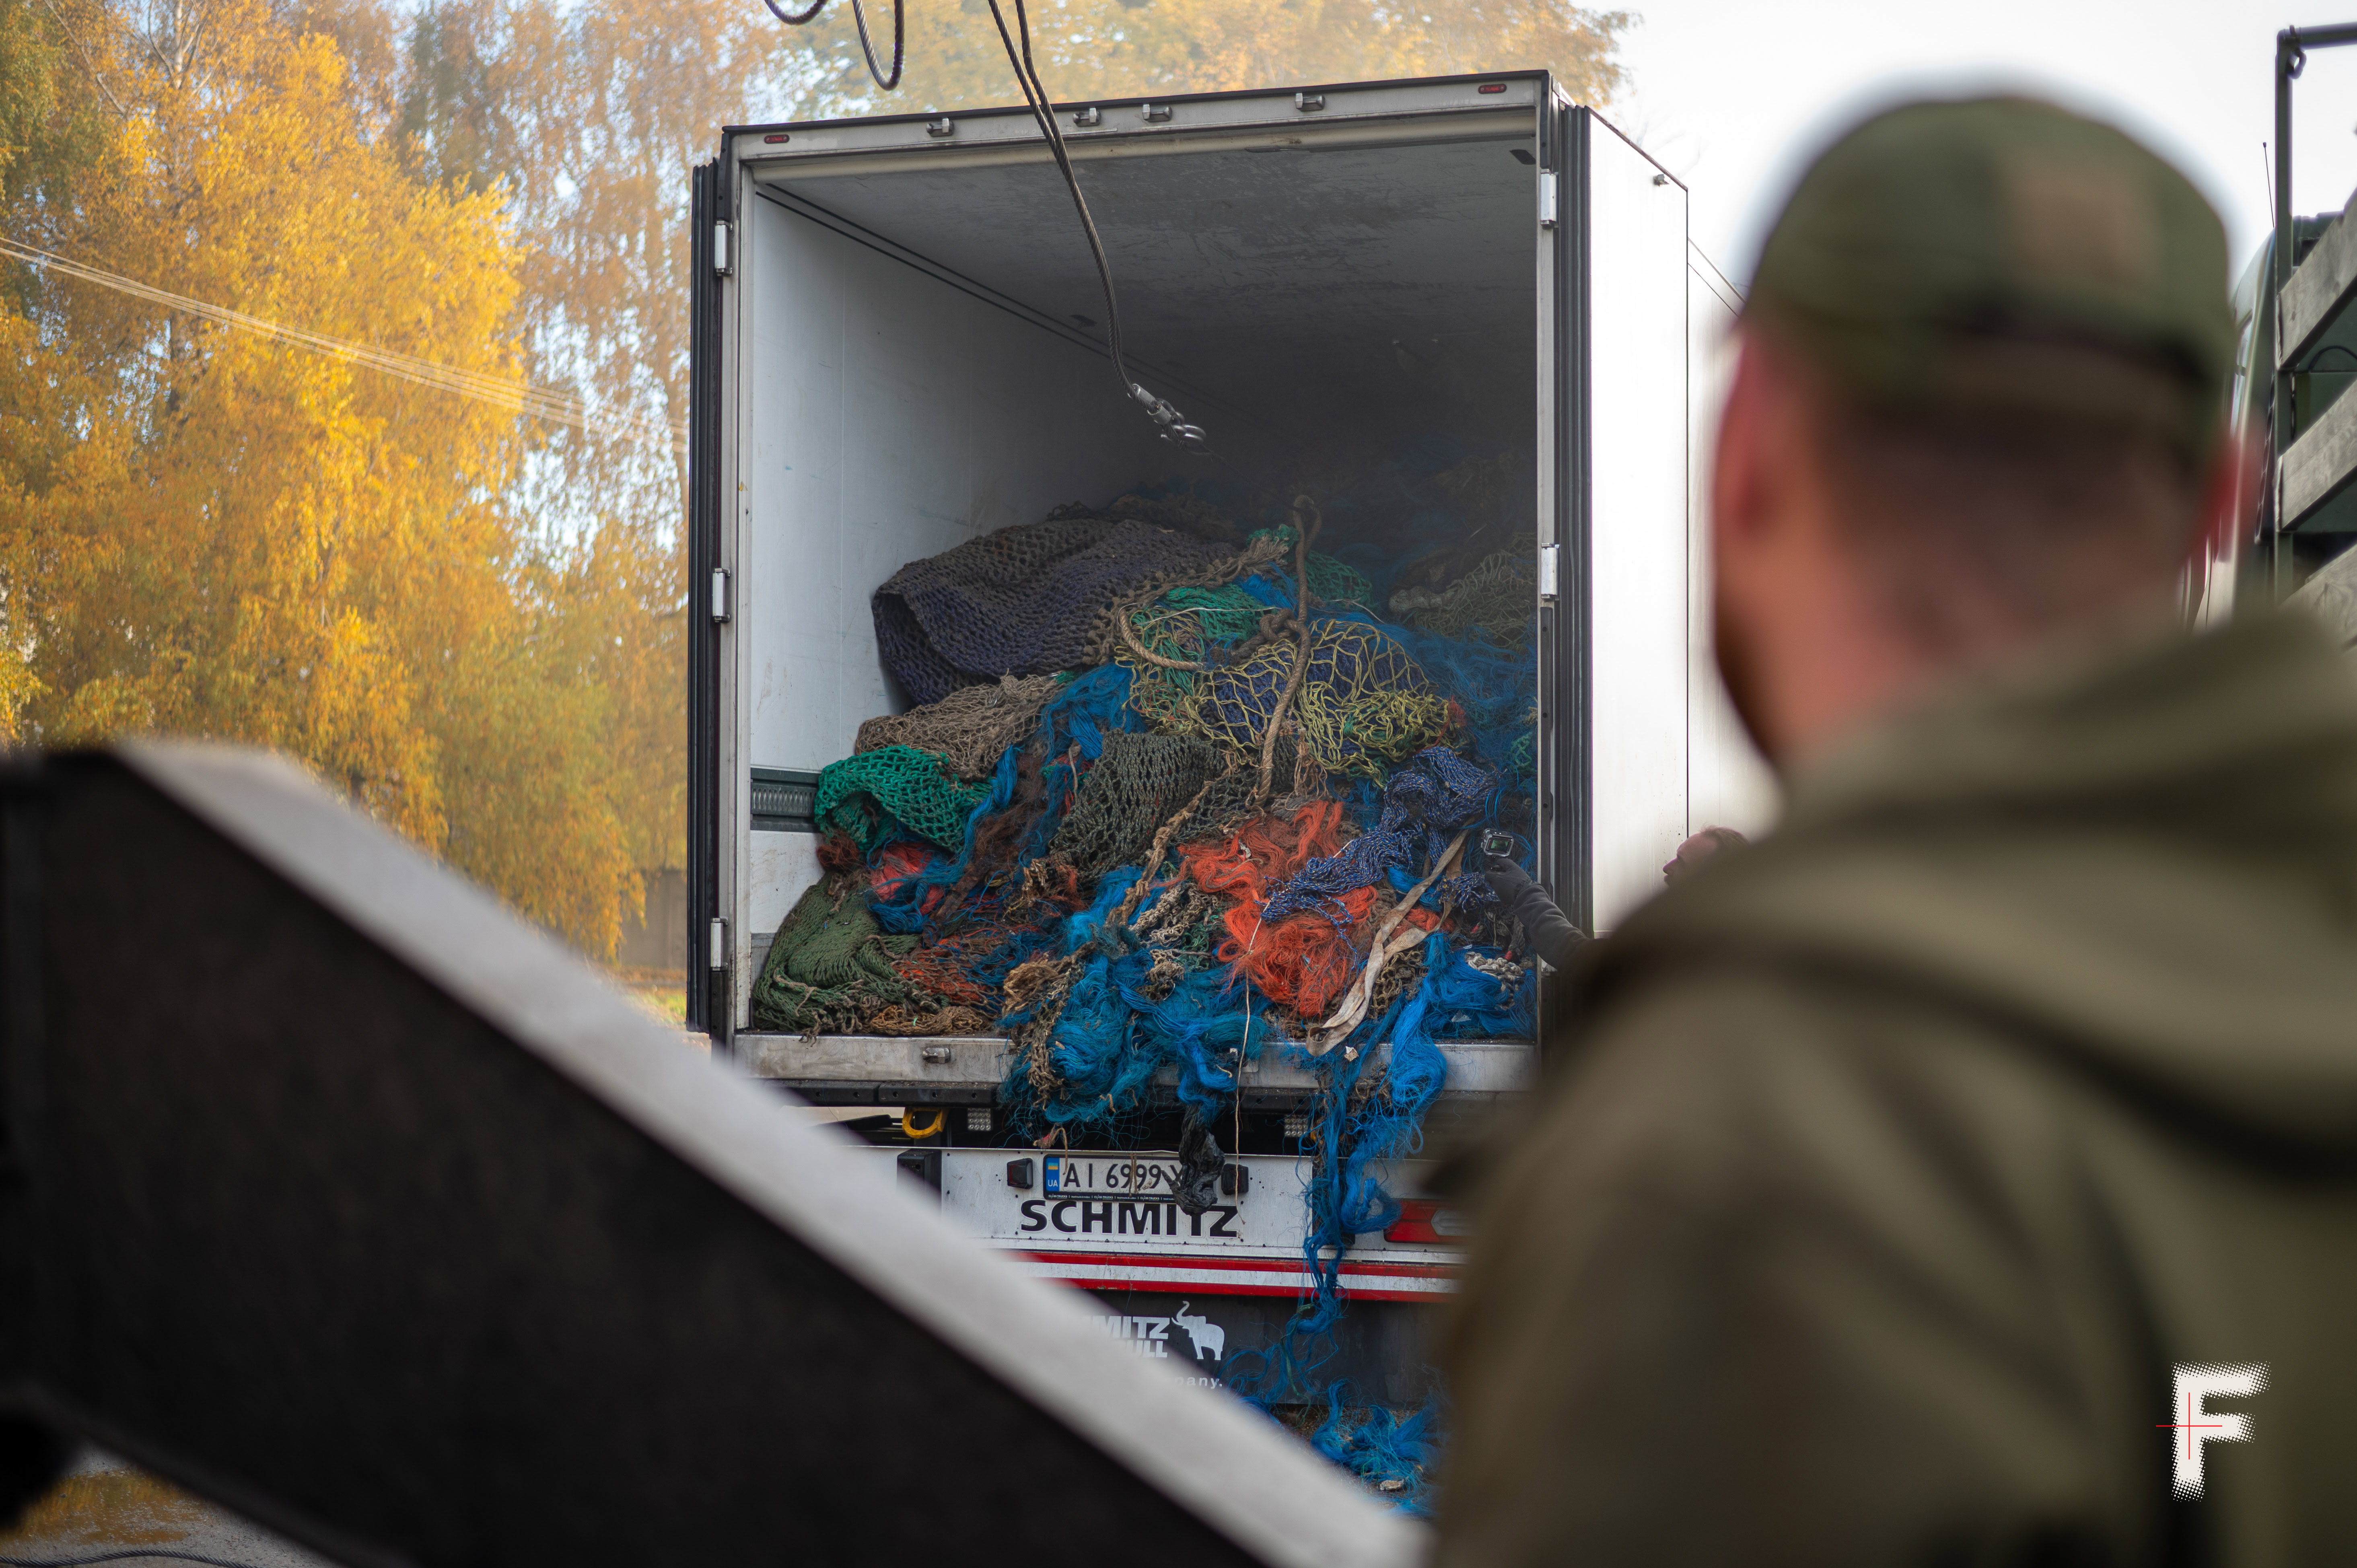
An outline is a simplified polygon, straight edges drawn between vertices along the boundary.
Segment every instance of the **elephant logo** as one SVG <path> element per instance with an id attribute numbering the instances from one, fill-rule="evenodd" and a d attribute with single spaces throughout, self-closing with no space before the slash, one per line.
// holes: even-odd
<path id="1" fill-rule="evenodd" d="M 1182 1302 L 1180 1307 L 1172 1315 L 1171 1321 L 1185 1331 L 1191 1341 L 1195 1359 L 1200 1362 L 1206 1355 L 1216 1363 L 1223 1359 L 1225 1333 L 1222 1326 L 1212 1323 L 1203 1315 L 1189 1315 L 1188 1309 L 1191 1302 Z"/>

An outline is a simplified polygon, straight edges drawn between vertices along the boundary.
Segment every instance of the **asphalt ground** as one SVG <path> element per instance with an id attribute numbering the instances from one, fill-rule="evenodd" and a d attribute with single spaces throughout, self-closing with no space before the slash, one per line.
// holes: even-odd
<path id="1" fill-rule="evenodd" d="M 242 1568 L 335 1568 L 334 1564 L 229 1512 L 97 1451 L 86 1451 L 71 1473 L 29 1510 L 16 1530 L 0 1535 L 0 1568 L 86 1563 L 102 1558 L 132 1568 L 162 1568 L 192 1556 Z"/>

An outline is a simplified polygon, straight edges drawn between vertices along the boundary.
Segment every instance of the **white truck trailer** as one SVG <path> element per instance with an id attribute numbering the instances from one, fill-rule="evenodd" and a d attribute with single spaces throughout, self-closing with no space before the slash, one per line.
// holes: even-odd
<path id="1" fill-rule="evenodd" d="M 1023 108 L 729 128 L 694 185 L 689 1019 L 747 1069 L 823 1105 L 871 1108 L 885 1169 L 938 1190 L 945 1210 L 1040 1273 L 1101 1294 L 1109 1330 L 1211 1376 L 1238 1347 L 1262 1342 L 1305 1285 L 1298 1120 L 1317 1087 L 1300 1069 L 1268 1060 L 1246 1074 L 1220 1213 L 1190 1219 L 1165 1201 L 1176 1173 L 1168 1152 L 1008 1148 L 996 1103 L 1007 1066 L 1006 1039 L 784 1036 L 748 1028 L 748 995 L 772 932 L 819 873 L 812 795 L 819 769 L 850 753 L 861 721 L 907 705 L 880 664 L 868 596 L 905 563 L 1171 472 L 1358 440 L 1440 433 L 1519 449 L 1536 526 L 1536 833 L 1539 875 L 1577 922 L 1607 928 L 1652 892 L 1679 840 L 1717 813 L 1696 800 L 1740 768 L 1703 646 L 1694 471 L 1686 189 L 1632 143 L 1539 72 L 1056 105 L 1119 285 L 1131 367 L 1207 431 L 1217 458 L 1174 452 L 1110 380 L 1095 273 L 1038 125 Z M 1350 1249 L 1341 1279 L 1362 1302 L 1341 1359 L 1383 1403 L 1415 1400 L 1415 1305 L 1448 1289 L 1460 1237 L 1448 1210 L 1411 1201 L 1398 1225 Z M 1446 1041 L 1449 1082 L 1436 1114 L 1458 1116 L 1527 1086 L 1544 1040 Z"/>

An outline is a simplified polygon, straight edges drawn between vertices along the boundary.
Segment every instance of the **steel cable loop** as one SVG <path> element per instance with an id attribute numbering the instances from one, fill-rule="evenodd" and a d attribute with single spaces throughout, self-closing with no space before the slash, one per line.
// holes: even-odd
<path id="1" fill-rule="evenodd" d="M 1053 113 L 1051 103 L 1033 64 L 1025 0 L 1014 0 L 1021 44 L 1006 26 L 1000 0 L 988 0 L 994 19 L 1017 81 L 1072 199 L 1100 279 L 1106 312 L 1106 338 L 1111 362 L 1125 395 L 1139 403 L 1161 428 L 1164 438 L 1193 449 L 1206 449 L 1204 432 L 1186 420 L 1177 408 L 1134 380 L 1127 369 L 1122 337 L 1120 311 L 1107 256 Z"/>
<path id="2" fill-rule="evenodd" d="M 905 0 L 894 0 L 894 16 L 892 65 L 888 76 L 877 64 L 861 0 L 851 0 L 856 31 L 870 76 L 883 91 L 896 90 L 903 75 Z M 814 21 L 823 11 L 830 0 L 814 0 L 808 9 L 797 15 L 788 13 L 773 0 L 763 0 L 766 6 L 776 18 L 790 26 L 803 26 Z"/>

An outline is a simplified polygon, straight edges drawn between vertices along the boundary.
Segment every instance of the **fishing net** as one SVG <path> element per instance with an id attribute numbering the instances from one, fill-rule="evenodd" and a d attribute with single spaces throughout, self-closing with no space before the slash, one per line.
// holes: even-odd
<path id="1" fill-rule="evenodd" d="M 1109 735 L 1126 732 L 1136 721 L 1128 705 L 1130 677 L 1127 671 L 1110 665 L 1071 680 L 1041 708 L 1032 737 L 1021 749 L 1009 748 L 970 817 L 957 856 L 926 870 L 877 909 L 885 929 L 916 931 L 933 922 L 995 917 L 1019 897 L 1026 864 L 1043 856 L 1075 789 L 1082 766 L 1101 756 Z M 938 904 L 928 902 L 935 889 L 947 890 Z"/>
<path id="2" fill-rule="evenodd" d="M 1443 747 L 1429 747 L 1391 778 L 1377 825 L 1331 854 L 1309 862 L 1268 897 L 1268 917 L 1282 919 L 1304 911 L 1316 912 L 1339 924 L 1363 916 L 1363 909 L 1353 912 L 1342 896 L 1383 883 L 1412 866 L 1425 872 L 1437 867 L 1451 841 L 1448 830 L 1465 828 L 1488 815 L 1496 789 L 1496 777 Z M 1483 875 L 1466 872 L 1441 884 L 1441 895 L 1470 905 L 1495 901 Z"/>
<path id="3" fill-rule="evenodd" d="M 885 666 L 916 702 L 932 703 L 962 686 L 1017 675 L 1045 674 L 1102 661 L 1086 656 L 1105 607 L 1157 575 L 1185 576 L 1232 553 L 1213 541 L 1138 521 L 1091 516 L 1060 516 L 1039 523 L 1015 525 L 901 568 L 871 598 L 877 641 Z"/>
<path id="4" fill-rule="evenodd" d="M 872 718 L 860 725 L 854 753 L 862 754 L 893 746 L 908 746 L 944 756 L 958 777 L 971 781 L 989 778 L 1006 749 L 1028 738 L 1035 728 L 1040 710 L 1060 685 L 1054 676 L 1017 677 L 1006 674 L 996 683 L 963 687 L 934 702 L 902 714 Z"/>
<path id="5" fill-rule="evenodd" d="M 866 848 L 874 849 L 898 826 L 942 846 L 954 847 L 963 842 L 968 819 L 991 792 L 987 787 L 963 782 L 945 757 L 909 746 L 896 744 L 836 762 L 821 772 L 813 811 L 822 825 L 851 834 Z"/>
<path id="6" fill-rule="evenodd" d="M 1526 647 L 1536 607 L 1536 568 L 1529 554 L 1501 552 L 1489 556 L 1445 589 L 1406 587 L 1393 594 L 1388 607 L 1396 615 L 1404 615 L 1418 628 L 1451 639 L 1478 635 L 1485 640 L 1503 646 Z"/>
<path id="7" fill-rule="evenodd" d="M 1119 665 L 1133 671 L 1132 704 L 1141 717 L 1155 727 L 1167 727 L 1195 692 L 1202 671 L 1192 667 L 1213 660 L 1226 663 L 1226 648 L 1253 635 L 1266 609 L 1264 604 L 1239 586 L 1224 585 L 1207 587 L 1189 585 L 1170 589 L 1142 607 L 1121 608 L 1128 634 L 1112 653 Z"/>
<path id="8" fill-rule="evenodd" d="M 1103 755 L 1083 779 L 1077 800 L 1049 844 L 1049 852 L 1075 868 L 1085 885 L 1092 885 L 1105 871 L 1141 861 L 1163 824 L 1196 799 L 1211 778 L 1224 769 L 1225 762 L 1214 746 L 1185 736 L 1121 734 L 1108 737 Z"/>
<path id="9" fill-rule="evenodd" d="M 803 894 L 776 934 L 751 991 L 749 1015 L 754 1028 L 805 1034 L 858 1032 L 867 1015 L 890 1004 L 909 1002 L 910 993 L 893 969 L 893 960 L 916 946 L 916 937 L 882 933 L 864 897 L 852 888 L 834 892 L 823 882 Z"/>
<path id="10" fill-rule="evenodd" d="M 1338 1379 L 1328 1391 L 1326 1417 L 1311 1435 L 1311 1444 L 1319 1453 L 1413 1517 L 1428 1517 L 1433 1501 L 1432 1475 L 1440 1455 L 1435 1410 L 1431 1405 L 1405 1416 L 1386 1408 L 1351 1405 L 1350 1382 Z"/>
<path id="11" fill-rule="evenodd" d="M 1365 621 L 1326 618 L 1312 628 L 1308 662 L 1296 701 L 1301 742 L 1329 772 L 1378 777 L 1386 767 L 1438 740 L 1448 730 L 1448 704 L 1435 694 L 1424 671 L 1398 641 Z M 1236 668 L 1206 671 L 1200 687 L 1168 723 L 1171 729 L 1201 736 L 1236 753 L 1254 755 L 1292 682 L 1298 649 L 1289 640 L 1267 645 Z"/>
<path id="12" fill-rule="evenodd" d="M 1306 559 L 1308 587 L 1313 598 L 1330 602 L 1344 601 L 1364 604 L 1372 600 L 1373 589 L 1368 579 L 1342 560 L 1312 550 Z M 1252 542 L 1268 539 L 1282 546 L 1289 558 L 1297 535 L 1294 526 L 1287 524 L 1254 532 L 1250 537 Z"/>
<path id="13" fill-rule="evenodd" d="M 999 1032 L 1010 1038 L 1001 1125 L 1009 1140 L 1135 1140 L 1174 1092 L 1206 1162 L 1209 1132 L 1233 1112 L 1244 1067 L 1275 1050 L 1308 1067 L 1318 1087 L 1310 1121 L 1307 1298 L 1247 1392 L 1263 1402 L 1321 1407 L 1320 1449 L 1407 1507 L 1422 1506 L 1426 1416 L 1355 1408 L 1319 1374 L 1342 1304 L 1340 1258 L 1399 1211 L 1381 1179 L 1385 1164 L 1412 1155 L 1447 1069 L 1437 1040 L 1530 1032 L 1531 972 L 1495 946 L 1488 885 L 1463 856 L 1468 834 L 1489 823 L 1528 825 L 1536 697 L 1530 564 L 1525 463 L 1442 442 L 1357 470 L 1312 503 L 1291 489 L 1249 496 L 1178 487 L 1059 513 L 904 567 L 874 598 L 882 659 L 922 707 L 863 726 L 856 753 L 821 778 L 829 892 L 799 902 L 756 981 L 756 1027 L 913 1034 Z"/>
<path id="14" fill-rule="evenodd" d="M 1329 920 L 1315 917 L 1286 921 L 1267 921 L 1264 912 L 1270 886 L 1297 875 L 1308 863 L 1337 853 L 1342 822 L 1341 802 L 1313 800 L 1288 818 L 1273 814 L 1252 821 L 1232 838 L 1187 844 L 1178 852 L 1188 875 L 1201 888 L 1231 900 L 1222 918 L 1218 959 L 1249 979 L 1269 999 L 1299 1014 L 1321 1014 L 1349 982 L 1357 958 L 1349 936 Z M 1359 913 L 1363 916 L 1373 894 L 1361 898 Z"/>
<path id="15" fill-rule="evenodd" d="M 1060 923 L 1058 955 L 1038 957 L 1010 972 L 1005 988 L 1016 1047 L 1004 1095 L 1023 1122 L 1038 1126 L 1108 1129 L 1143 1106 L 1147 1089 L 1165 1068 L 1173 1069 L 1180 1104 L 1211 1111 L 1235 1093 L 1239 1063 L 1255 1058 L 1273 1031 L 1267 1014 L 1237 1007 L 1224 973 L 1188 962 L 1185 943 L 1175 949 L 1147 947 L 1117 915 L 1138 886 L 1139 873 L 1127 867 L 1106 876 L 1091 906 Z"/>
<path id="16" fill-rule="evenodd" d="M 1214 777 L 1173 829 L 1168 842 L 1174 845 L 1230 831 L 1247 818 L 1260 814 L 1253 800 L 1258 788 L 1258 769 L 1247 761 Z M 1297 793 L 1318 793 L 1320 780 L 1314 759 L 1301 759 L 1297 736 L 1280 734 L 1274 751 L 1270 794 L 1282 810 L 1283 802 Z"/>
<path id="17" fill-rule="evenodd" d="M 1533 735 L 1535 719 L 1535 673 L 1532 654 L 1477 639 L 1448 639 L 1408 626 L 1387 628 L 1426 671 L 1437 690 L 1447 693 L 1455 706 L 1454 726 L 1481 763 L 1510 776 L 1527 779 L 1533 774 L 1527 749 L 1518 760 L 1514 747 Z"/>

